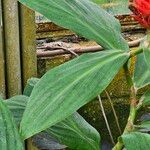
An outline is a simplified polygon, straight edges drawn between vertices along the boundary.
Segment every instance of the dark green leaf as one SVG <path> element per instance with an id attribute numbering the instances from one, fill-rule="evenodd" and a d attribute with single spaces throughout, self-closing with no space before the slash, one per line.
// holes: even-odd
<path id="1" fill-rule="evenodd" d="M 146 134 L 138 132 L 130 132 L 132 133 L 122 135 L 122 139 L 125 145 L 126 150 L 150 150 L 150 135 L 148 134 Z"/>
<path id="2" fill-rule="evenodd" d="M 23 144 L 20 137 L 15 121 L 13 119 L 12 115 L 5 104 L 4 103 L 2 99 L 0 97 L 0 149 L 3 150 L 22 150 L 24 149 Z"/>
<path id="3" fill-rule="evenodd" d="M 34 86 L 36 86 L 34 85 L 38 83 L 37 82 L 41 79 L 36 78 L 32 78 L 28 80 L 27 83 L 27 84 L 24 90 L 23 95 L 30 96 Z"/>
<path id="4" fill-rule="evenodd" d="M 67 28 L 89 39 L 91 39 L 95 41 L 103 47 L 107 49 L 118 49 L 127 50 L 129 49 L 127 44 L 123 38 L 120 31 L 120 25 L 118 21 L 111 15 L 109 14 L 97 5 L 94 3 L 88 0 L 31 0 L 19 0 L 19 1 L 33 9 L 42 14 L 55 23 L 59 25 Z"/>
<path id="5" fill-rule="evenodd" d="M 150 84 L 150 72 L 147 65 L 145 61 L 144 54 L 142 53 L 138 55 L 137 58 L 135 68 L 133 80 L 134 80 L 135 86 L 138 90 L 139 89 L 149 84 Z"/>
<path id="6" fill-rule="evenodd" d="M 98 132 L 91 126 L 77 113 L 74 114 L 65 120 L 48 129 L 42 133 L 38 135 L 37 135 L 33 138 L 36 145 L 38 142 L 38 147 L 42 149 L 48 149 L 46 148 L 53 149 L 54 147 L 54 143 L 58 143 L 56 144 L 55 145 L 55 149 L 58 149 L 64 147 L 64 146 L 60 144 L 55 140 L 52 139 L 52 137 L 56 138 L 59 142 L 64 144 L 73 149 L 80 149 L 84 150 L 86 147 L 86 150 L 91 150 L 90 148 L 97 150 L 99 150 L 100 137 Z M 5 102 L 11 111 L 15 118 L 18 123 L 19 124 L 21 120 L 23 112 L 24 112 L 28 99 L 28 97 L 24 96 L 16 96 L 6 101 Z"/>
<path id="7" fill-rule="evenodd" d="M 26 108 L 21 124 L 21 132 L 24 139 L 25 139 L 39 132 L 44 130 L 49 127 L 63 120 L 72 114 L 82 106 L 90 101 L 94 98 L 106 88 L 112 80 L 122 66 L 127 60 L 129 58 L 129 54 L 121 51 L 102 51 L 104 52 L 99 52 L 92 54 L 85 54 L 73 60 L 51 70 L 44 75 L 36 85 L 33 90 Z"/>

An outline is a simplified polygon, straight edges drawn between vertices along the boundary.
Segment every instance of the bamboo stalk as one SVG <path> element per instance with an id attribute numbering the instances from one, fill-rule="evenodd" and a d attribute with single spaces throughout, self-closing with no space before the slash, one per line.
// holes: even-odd
<path id="1" fill-rule="evenodd" d="M 28 79 L 32 77 L 36 77 L 37 75 L 37 60 L 36 55 L 35 38 L 36 34 L 35 19 L 35 13 L 33 11 L 26 7 L 20 4 L 20 31 L 21 46 L 22 70 L 22 75 L 23 87 L 25 86 Z"/>
<path id="2" fill-rule="evenodd" d="M 0 94 L 4 99 L 5 97 L 5 65 L 4 62 L 5 64 L 4 60 L 4 56 L 3 41 L 3 36 L 2 21 L 2 6 L 1 8 L 2 5 L 1 0 L 0 1 L 0 70 L 1 68 L 0 73 Z"/>
<path id="3" fill-rule="evenodd" d="M 20 54 L 19 35 L 19 30 L 18 11 L 18 5 L 17 0 L 3 0 L 2 3 L 3 9 L 3 14 L 4 32 L 4 38 L 5 42 L 4 49 L 5 47 L 6 65 L 6 75 L 7 93 L 7 97 L 10 97 L 17 94 L 21 94 L 22 90 L 21 83 L 21 69 L 20 58 Z"/>

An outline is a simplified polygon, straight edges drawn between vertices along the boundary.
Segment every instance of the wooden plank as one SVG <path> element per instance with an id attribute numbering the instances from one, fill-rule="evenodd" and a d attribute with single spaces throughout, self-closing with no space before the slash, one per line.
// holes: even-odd
<path id="1" fill-rule="evenodd" d="M 20 4 L 20 28 L 21 34 L 20 32 L 21 46 L 21 53 L 22 71 L 22 75 L 23 87 L 25 86 L 28 79 L 32 77 L 36 77 L 37 75 L 37 64 L 36 49 L 35 38 L 36 34 L 35 19 L 35 13 L 33 11 L 26 7 Z"/>

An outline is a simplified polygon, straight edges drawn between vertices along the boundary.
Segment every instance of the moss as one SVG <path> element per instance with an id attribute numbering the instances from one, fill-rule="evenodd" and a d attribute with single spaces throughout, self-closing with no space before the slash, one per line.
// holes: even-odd
<path id="1" fill-rule="evenodd" d="M 79 110 L 79 113 L 94 127 L 99 131 L 103 140 L 110 141 L 109 134 L 106 126 L 105 121 L 102 114 L 100 107 L 99 102 L 98 100 L 93 100 L 93 101 L 89 103 Z M 123 97 L 125 98 L 113 98 L 112 100 L 114 104 L 115 110 L 116 110 L 119 121 L 122 130 L 122 132 L 124 128 L 127 120 L 129 109 L 128 97 Z M 109 122 L 110 127 L 114 138 L 116 140 L 119 135 L 119 133 L 115 120 L 114 116 L 112 112 L 111 106 L 108 100 L 108 99 L 103 98 L 102 100 L 106 115 Z"/>

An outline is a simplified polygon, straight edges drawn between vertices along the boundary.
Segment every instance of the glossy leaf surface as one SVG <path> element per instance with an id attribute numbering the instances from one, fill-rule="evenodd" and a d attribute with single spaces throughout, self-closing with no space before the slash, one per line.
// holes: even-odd
<path id="1" fill-rule="evenodd" d="M 0 149 L 3 150 L 22 150 L 24 149 L 23 144 L 20 137 L 17 127 L 17 126 L 12 116 L 12 115 L 7 107 L 4 103 L 2 99 L 0 97 Z"/>
<path id="2" fill-rule="evenodd" d="M 127 44 L 123 38 L 121 34 L 120 28 L 121 28 L 119 23 L 113 16 L 109 14 L 97 5 L 94 3 L 88 0 L 18 0 L 22 3 L 42 14 L 53 22 L 59 25 L 69 29 L 80 35 L 81 35 L 87 38 L 95 41 L 103 47 L 107 49 L 118 49 L 127 50 L 129 49 Z"/>
<path id="3" fill-rule="evenodd" d="M 146 134 L 138 132 L 133 132 L 129 134 L 124 134 L 122 137 L 122 139 L 125 145 L 126 150 L 149 150 L 150 148 L 150 135 L 148 134 Z"/>
<path id="4" fill-rule="evenodd" d="M 41 131 L 42 131 L 66 118 L 72 114 L 82 106 L 90 101 L 94 98 L 106 88 L 113 79 L 127 59 L 129 58 L 129 54 L 121 51 L 105 51 L 92 54 L 86 54 L 79 57 L 73 60 L 51 70 L 45 74 L 35 86 L 33 90 L 26 108 L 21 124 L 21 132 L 24 139 L 25 139 Z"/>
<path id="5" fill-rule="evenodd" d="M 138 55 L 137 58 L 135 68 L 133 80 L 134 80 L 135 86 L 138 90 L 139 89 L 149 84 L 150 84 L 150 71 L 145 61 L 144 54 L 142 53 Z"/>

